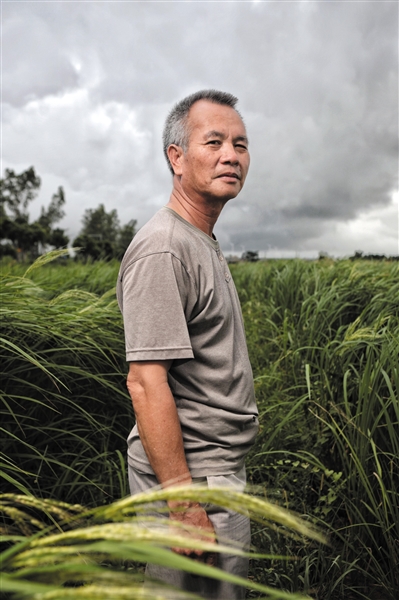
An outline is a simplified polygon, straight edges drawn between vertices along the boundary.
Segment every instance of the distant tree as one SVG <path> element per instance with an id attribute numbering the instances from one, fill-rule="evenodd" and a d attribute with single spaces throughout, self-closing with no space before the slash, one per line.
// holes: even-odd
<path id="1" fill-rule="evenodd" d="M 120 229 L 117 237 L 116 258 L 121 260 L 126 250 L 136 233 L 137 220 L 131 220 Z"/>
<path id="2" fill-rule="evenodd" d="M 250 262 L 255 262 L 259 260 L 259 252 L 257 251 L 252 251 L 248 250 L 243 253 L 241 257 L 242 260 Z"/>
<path id="3" fill-rule="evenodd" d="M 83 227 L 81 233 L 86 234 L 102 241 L 107 241 L 114 242 L 119 230 L 119 220 L 116 209 L 114 209 L 107 213 L 103 204 L 101 204 L 95 209 L 87 209 L 84 214 L 82 220 Z"/>
<path id="4" fill-rule="evenodd" d="M 38 255 L 38 245 L 39 243 L 44 245 L 46 237 L 46 231 L 36 222 L 30 224 L 24 220 L 20 219 L 16 220 L 12 220 L 5 216 L 2 220 L 0 228 L 1 234 L 1 239 L 11 242 L 11 244 L 14 250 L 13 255 L 16 257 L 19 253 L 23 256 L 29 255 L 32 259 Z"/>
<path id="5" fill-rule="evenodd" d="M 94 260 L 103 259 L 108 260 L 114 258 L 121 259 L 126 249 L 136 232 L 136 221 L 132 220 L 127 224 L 120 228 L 118 215 L 116 209 L 111 210 L 108 214 L 103 204 L 101 204 L 95 209 L 87 209 L 84 214 L 82 220 L 82 228 L 77 238 L 74 240 L 73 245 L 80 248 L 78 255 L 86 258 L 90 257 Z"/>
<path id="6" fill-rule="evenodd" d="M 356 260 L 373 260 L 377 261 L 394 260 L 398 260 L 399 258 L 398 256 L 392 256 L 390 257 L 383 254 L 365 254 L 361 251 L 356 251 L 354 255 L 348 258 L 353 261 Z"/>
<path id="7" fill-rule="evenodd" d="M 42 208 L 40 218 L 30 224 L 28 208 L 30 202 L 36 197 L 42 181 L 36 174 L 34 168 L 31 167 L 18 175 L 11 169 L 5 169 L 5 177 L 0 180 L 0 254 L 9 254 L 15 256 L 34 258 L 39 254 L 39 247 L 43 248 L 47 245 L 58 247 L 68 245 L 69 239 L 62 229 L 53 230 L 53 225 L 65 215 L 62 207 L 65 203 L 65 197 L 63 189 L 59 187 L 58 192 L 54 194 L 48 208 Z"/>
<path id="8" fill-rule="evenodd" d="M 31 167 L 18 175 L 11 169 L 5 169 L 5 177 L 0 182 L 2 214 L 5 209 L 6 204 L 14 220 L 24 221 L 28 222 L 29 218 L 27 209 L 28 205 L 36 196 L 41 184 L 40 177 L 36 176 L 34 169 L 35 168 Z"/>
<path id="9" fill-rule="evenodd" d="M 52 246 L 56 249 L 59 249 L 67 246 L 69 242 L 69 237 L 65 234 L 64 230 L 59 228 L 54 228 L 50 233 L 47 240 L 48 244 Z"/>
<path id="10" fill-rule="evenodd" d="M 62 207 L 65 203 L 65 195 L 62 187 L 59 187 L 57 193 L 53 194 L 52 199 L 46 211 L 44 207 L 41 208 L 41 214 L 38 221 L 44 228 L 51 229 L 51 227 L 65 216 L 65 212 Z"/>

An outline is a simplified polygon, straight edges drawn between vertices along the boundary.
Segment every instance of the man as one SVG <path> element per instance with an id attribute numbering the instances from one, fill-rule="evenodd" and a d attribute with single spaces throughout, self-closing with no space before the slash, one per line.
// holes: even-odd
<path id="1" fill-rule="evenodd" d="M 225 260 L 212 230 L 224 205 L 242 190 L 249 166 L 248 139 L 243 121 L 235 107 L 237 100 L 233 95 L 206 89 L 185 98 L 172 109 L 166 121 L 163 138 L 165 155 L 173 177 L 173 187 L 169 202 L 135 236 L 123 259 L 118 280 L 117 293 L 125 324 L 126 352 L 129 369 L 127 383 L 136 416 L 136 424 L 128 438 L 129 479 L 132 495 L 159 484 L 164 487 L 201 481 L 212 487 L 227 486 L 242 490 L 245 486 L 245 457 L 255 438 L 258 428 L 252 373 L 249 361 L 241 312 L 235 287 Z M 249 520 L 244 516 L 214 507 L 204 508 L 197 503 L 169 502 L 170 517 L 214 534 L 223 542 L 228 538 L 247 548 L 250 541 Z M 244 588 L 149 565 L 147 575 L 209 598 L 232 600 L 246 597 Z M 247 577 L 247 560 L 229 555 L 220 555 L 216 562 L 219 567 L 236 575 Z M 183 554 L 188 550 L 174 549 Z"/>

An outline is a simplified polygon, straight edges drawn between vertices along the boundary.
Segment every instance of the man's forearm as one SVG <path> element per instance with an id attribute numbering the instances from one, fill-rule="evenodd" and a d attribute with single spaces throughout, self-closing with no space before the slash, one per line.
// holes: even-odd
<path id="1" fill-rule="evenodd" d="M 191 477 L 185 457 L 181 428 L 174 400 L 169 388 L 164 390 L 162 400 L 157 399 L 148 394 L 135 404 L 136 420 L 140 438 L 152 468 L 158 480 L 164 487 L 175 484 L 191 484 Z"/>
<path id="2" fill-rule="evenodd" d="M 176 406 L 167 379 L 167 369 L 157 363 L 139 363 L 130 367 L 127 384 L 133 403 L 139 435 L 151 466 L 160 484 L 164 486 L 191 483 L 191 478 L 185 456 L 181 428 Z"/>

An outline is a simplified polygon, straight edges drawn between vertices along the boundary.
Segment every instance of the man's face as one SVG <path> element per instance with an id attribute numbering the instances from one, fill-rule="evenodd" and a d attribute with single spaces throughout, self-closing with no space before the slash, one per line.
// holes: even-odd
<path id="1" fill-rule="evenodd" d="M 248 149 L 248 142 L 244 125 L 241 118 L 233 108 L 204 100 L 196 102 L 191 108 L 188 117 L 188 124 L 190 132 L 189 144 L 186 153 L 181 156 L 179 170 L 176 174 L 181 175 L 181 184 L 184 190 L 193 200 L 198 196 L 206 199 L 226 201 L 237 196 L 243 186 L 248 171 L 250 159 Z"/>

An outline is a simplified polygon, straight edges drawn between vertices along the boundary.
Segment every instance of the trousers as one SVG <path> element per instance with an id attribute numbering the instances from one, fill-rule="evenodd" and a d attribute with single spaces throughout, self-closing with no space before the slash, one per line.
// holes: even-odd
<path id="1" fill-rule="evenodd" d="M 185 591 L 195 593 L 201 597 L 210 600 L 245 600 L 245 587 L 211 578 L 207 578 L 195 575 L 182 571 L 151 564 L 147 564 L 145 573 L 147 580 L 158 580 Z M 214 527 L 217 538 L 223 544 L 230 542 L 246 551 L 250 549 L 250 522 L 248 517 L 230 510 L 214 505 L 203 505 Z M 242 492 L 245 486 L 245 466 L 238 473 L 224 476 L 214 476 L 193 479 L 193 483 L 206 485 L 210 488 L 228 487 Z M 217 567 L 228 573 L 247 579 L 248 574 L 248 557 L 217 553 Z M 132 495 L 146 491 L 159 485 L 155 476 L 138 471 L 129 464 L 128 469 L 130 491 Z M 151 507 L 150 515 L 165 519 L 165 512 L 158 512 Z M 173 591 L 165 591 L 165 598 L 169 598 L 174 600 Z"/>

